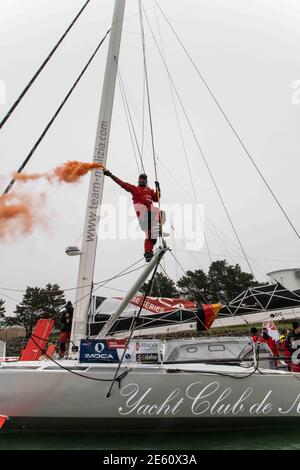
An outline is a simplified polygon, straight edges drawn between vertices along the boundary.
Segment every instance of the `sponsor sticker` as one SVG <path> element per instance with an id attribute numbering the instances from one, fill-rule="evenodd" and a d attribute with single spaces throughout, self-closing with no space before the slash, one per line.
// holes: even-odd
<path id="1" fill-rule="evenodd" d="M 127 339 L 92 339 L 90 340 L 81 340 L 80 347 L 80 354 L 79 359 L 81 363 L 116 363 L 120 362 L 123 356 L 123 362 L 138 362 L 157 363 L 159 359 L 161 342 L 157 341 L 131 341 L 126 349 Z M 124 353 L 125 347 L 126 348 L 125 355 Z"/>
<path id="2" fill-rule="evenodd" d="M 158 363 L 158 353 L 137 353 L 136 356 L 136 360 L 137 362 L 146 363 Z"/>

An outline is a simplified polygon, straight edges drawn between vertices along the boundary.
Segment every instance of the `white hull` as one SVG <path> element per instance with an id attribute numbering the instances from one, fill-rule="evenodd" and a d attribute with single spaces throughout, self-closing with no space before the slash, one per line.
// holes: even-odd
<path id="1" fill-rule="evenodd" d="M 293 373 L 278 371 L 263 370 L 250 374 L 254 370 L 236 366 L 198 364 L 152 365 L 130 364 L 119 372 L 129 371 L 119 384 L 115 383 L 110 397 L 107 396 L 111 383 L 86 379 L 75 375 L 52 364 L 42 363 L 2 364 L 0 371 L 0 415 L 6 415 L 10 418 L 4 428 L 41 429 L 71 428 L 77 430 L 97 429 L 103 431 L 111 429 L 177 429 L 203 429 L 207 427 L 256 426 L 260 424 L 265 426 L 276 423 L 300 422 L 300 377 Z M 90 364 L 86 368 L 70 361 L 60 363 L 77 372 L 95 379 L 112 379 L 116 370 L 116 365 L 108 364 Z"/>

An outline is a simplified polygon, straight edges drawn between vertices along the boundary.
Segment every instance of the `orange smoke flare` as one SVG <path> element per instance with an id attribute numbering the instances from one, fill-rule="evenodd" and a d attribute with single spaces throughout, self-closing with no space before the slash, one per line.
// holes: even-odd
<path id="1" fill-rule="evenodd" d="M 16 238 L 17 235 L 31 233 L 33 229 L 41 220 L 38 211 L 37 203 L 32 200 L 28 195 L 12 193 L 1 196 L 0 201 L 0 239 L 10 238 Z M 44 203 L 43 197 L 40 202 Z"/>
<path id="2" fill-rule="evenodd" d="M 17 181 L 24 182 L 37 180 L 42 178 L 46 178 L 50 182 L 56 181 L 68 183 L 74 183 L 79 181 L 81 177 L 85 175 L 90 171 L 94 169 L 102 169 L 105 167 L 101 164 L 96 162 L 90 163 L 75 161 L 69 161 L 55 168 L 52 172 L 46 173 L 27 174 L 25 173 L 14 173 L 13 178 Z"/>
<path id="3" fill-rule="evenodd" d="M 86 174 L 90 171 L 94 169 L 102 169 L 104 168 L 102 164 L 96 162 L 90 163 L 75 161 L 69 161 L 64 164 L 54 169 L 53 176 L 62 182 L 71 183 L 77 182 L 82 176 Z"/>
<path id="4" fill-rule="evenodd" d="M 14 172 L 13 177 L 16 181 L 26 182 L 27 181 L 35 180 L 43 178 L 49 178 L 49 176 L 47 173 L 37 174 L 39 173 L 33 174 L 19 173 L 15 173 Z"/>
<path id="5" fill-rule="evenodd" d="M 0 239 L 14 239 L 18 235 L 31 233 L 34 227 L 42 222 L 41 214 L 41 207 L 44 203 L 43 194 L 38 199 L 36 195 L 33 198 L 26 194 L 22 193 L 11 192 L 0 197 Z M 57 181 L 59 182 L 72 183 L 78 182 L 82 176 L 94 169 L 104 169 L 103 165 L 95 162 L 90 163 L 75 161 L 69 161 L 58 167 L 48 173 L 38 173 L 34 174 L 16 173 L 12 176 L 16 181 L 23 182 L 38 180 L 44 178 L 50 183 Z"/>

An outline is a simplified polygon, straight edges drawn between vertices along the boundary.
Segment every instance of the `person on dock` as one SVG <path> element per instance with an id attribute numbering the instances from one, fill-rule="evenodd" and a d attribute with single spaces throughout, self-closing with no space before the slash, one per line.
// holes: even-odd
<path id="1" fill-rule="evenodd" d="M 280 355 L 279 349 L 277 344 L 275 340 L 269 335 L 267 327 L 262 329 L 262 334 L 259 341 L 261 343 L 266 343 L 271 351 L 273 356 L 278 358 Z M 270 362 L 270 366 L 273 370 L 274 367 L 276 369 L 278 365 L 278 361 L 277 360 L 273 360 L 271 361 Z"/>
<path id="2" fill-rule="evenodd" d="M 70 341 L 71 333 L 74 308 L 71 301 L 68 301 L 62 314 L 60 319 L 61 325 L 61 330 L 59 342 L 60 347 L 59 354 L 60 358 L 64 357 L 66 349 L 66 344 Z"/>
<path id="3" fill-rule="evenodd" d="M 300 372 L 300 321 L 296 320 L 292 322 L 292 331 L 289 332 L 286 339 L 285 348 L 285 354 L 284 354 L 287 358 L 286 362 L 287 362 L 289 370 L 293 372 Z"/>
<path id="4" fill-rule="evenodd" d="M 251 337 L 252 341 L 256 343 L 257 342 L 259 341 L 259 337 L 260 337 L 258 330 L 256 327 L 252 327 L 250 330 Z"/>
<path id="5" fill-rule="evenodd" d="M 273 357 L 277 357 L 278 358 L 280 354 L 279 349 L 279 348 L 276 342 L 268 333 L 268 332 L 267 328 L 263 328 L 261 334 L 259 334 L 258 330 L 256 327 L 252 327 L 250 331 L 251 337 L 253 342 L 259 344 L 266 343 L 271 352 Z M 277 360 L 270 359 L 270 368 L 275 369 L 277 368 L 278 364 Z"/>

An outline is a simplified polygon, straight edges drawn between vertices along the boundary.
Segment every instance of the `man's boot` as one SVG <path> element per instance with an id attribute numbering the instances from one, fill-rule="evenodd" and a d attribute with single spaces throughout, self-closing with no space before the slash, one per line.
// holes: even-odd
<path id="1" fill-rule="evenodd" d="M 144 255 L 146 262 L 150 262 L 153 257 L 153 251 L 149 251 L 151 252 L 145 252 Z"/>

